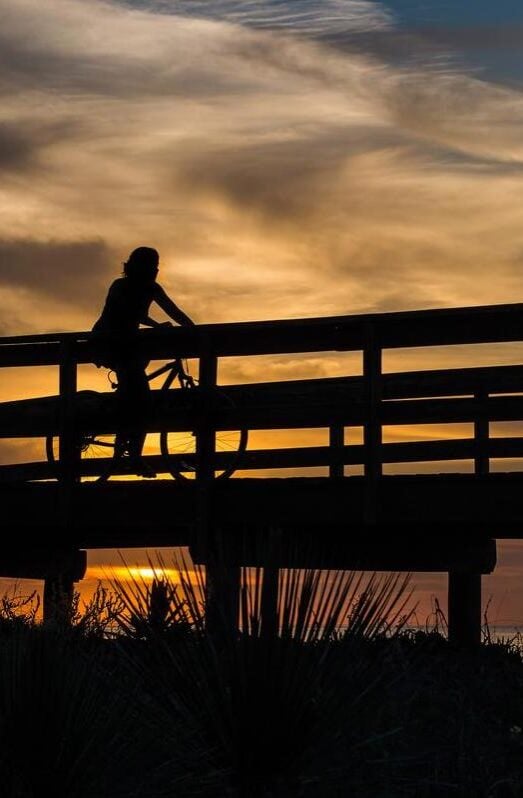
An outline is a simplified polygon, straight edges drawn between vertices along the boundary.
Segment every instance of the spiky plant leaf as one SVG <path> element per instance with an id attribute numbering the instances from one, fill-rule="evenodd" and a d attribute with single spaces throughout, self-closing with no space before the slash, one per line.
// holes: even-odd
<path id="1" fill-rule="evenodd" d="M 399 618 L 408 599 L 408 577 L 366 577 L 354 573 L 287 570 L 281 572 L 274 608 L 263 602 L 263 569 L 243 569 L 240 591 L 237 632 L 232 634 L 226 613 L 219 624 L 213 606 L 213 627 L 206 627 L 204 570 L 178 558 L 175 562 L 181 577 L 170 593 L 173 604 L 173 622 L 190 621 L 191 633 L 175 641 L 158 628 L 150 637 L 146 657 L 128 661 L 131 668 L 149 686 L 152 701 L 158 703 L 158 723 L 162 735 L 170 739 L 174 750 L 179 743 L 181 727 L 207 762 L 207 786 L 222 778 L 222 790 L 251 798 L 319 774 L 329 767 L 330 749 L 351 712 L 357 718 L 362 701 L 377 682 L 375 670 L 365 682 L 367 662 L 352 653 L 348 642 L 392 633 L 394 620 Z M 147 617 L 150 592 L 137 582 L 123 588 L 129 610 Z M 228 563 L 212 563 L 213 578 L 219 582 L 221 566 L 224 582 L 228 577 Z M 277 615 L 268 626 L 263 614 L 271 611 Z M 158 570 L 156 577 L 167 580 Z"/>

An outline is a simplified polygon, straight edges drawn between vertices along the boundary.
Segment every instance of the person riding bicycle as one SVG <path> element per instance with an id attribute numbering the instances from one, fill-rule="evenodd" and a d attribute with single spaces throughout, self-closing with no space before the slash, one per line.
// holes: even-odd
<path id="1" fill-rule="evenodd" d="M 187 326 L 195 324 L 169 297 L 156 280 L 159 269 L 159 255 L 156 249 L 143 246 L 133 250 L 124 265 L 123 277 L 115 280 L 110 287 L 102 313 L 93 327 L 93 338 L 103 341 L 103 352 L 96 365 L 108 368 L 115 372 L 117 379 L 117 394 L 119 398 L 119 418 L 120 428 L 116 433 L 115 445 L 117 453 L 129 455 L 137 473 L 142 476 L 155 477 L 154 473 L 141 459 L 146 433 L 147 418 L 150 410 L 150 392 L 148 379 L 145 370 L 149 362 L 133 351 L 132 335 L 143 325 L 151 327 L 171 326 L 171 322 L 159 323 L 149 316 L 150 305 L 154 302 L 176 323 Z M 124 339 L 127 333 L 130 337 L 128 342 Z"/>

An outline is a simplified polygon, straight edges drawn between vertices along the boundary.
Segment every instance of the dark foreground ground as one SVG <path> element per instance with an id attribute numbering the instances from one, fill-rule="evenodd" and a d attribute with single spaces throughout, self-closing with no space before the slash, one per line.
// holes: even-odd
<path id="1" fill-rule="evenodd" d="M 101 605 L 89 616 L 75 616 L 71 627 L 58 622 L 44 627 L 28 616 L 20 619 L 5 606 L 0 625 L 0 780 L 2 798 L 36 798 L 47 794 L 64 798 L 142 798 L 210 796 L 334 798 L 352 796 L 380 798 L 460 796 L 474 798 L 523 796 L 523 659 L 516 643 L 488 644 L 473 652 L 453 650 L 438 632 L 385 634 L 352 625 L 350 633 L 315 636 L 262 634 L 255 623 L 244 636 L 206 635 L 197 624 L 166 610 L 122 614 L 116 626 Z"/>

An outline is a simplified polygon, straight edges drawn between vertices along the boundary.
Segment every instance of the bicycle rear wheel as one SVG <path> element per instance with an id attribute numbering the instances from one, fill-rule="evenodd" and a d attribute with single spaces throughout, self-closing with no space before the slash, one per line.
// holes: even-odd
<path id="1" fill-rule="evenodd" d="M 100 460 L 100 469 L 98 472 L 94 471 L 93 475 L 86 478 L 89 481 L 104 482 L 110 477 L 113 470 L 113 461 L 121 456 L 115 449 L 115 435 L 97 435 L 85 434 L 81 438 L 78 444 L 79 456 L 82 460 L 88 460 L 93 461 Z M 48 462 L 52 464 L 59 464 L 59 438 L 56 436 L 46 436 L 46 454 Z"/>

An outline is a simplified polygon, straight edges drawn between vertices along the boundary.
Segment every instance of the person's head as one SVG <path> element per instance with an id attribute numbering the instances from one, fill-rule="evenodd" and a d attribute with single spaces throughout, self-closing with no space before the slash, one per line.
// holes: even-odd
<path id="1" fill-rule="evenodd" d="M 158 272 L 159 254 L 156 249 L 148 247 L 138 247 L 132 251 L 128 259 L 124 264 L 124 272 L 125 276 L 134 280 L 138 280 L 146 282 L 153 280 L 154 281 Z"/>

